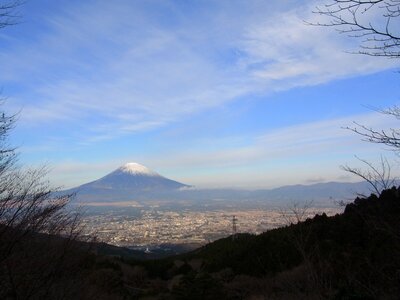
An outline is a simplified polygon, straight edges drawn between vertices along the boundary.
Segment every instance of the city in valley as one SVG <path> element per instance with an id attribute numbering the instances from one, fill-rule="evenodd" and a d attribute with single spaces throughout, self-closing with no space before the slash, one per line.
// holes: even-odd
<path id="1" fill-rule="evenodd" d="M 287 208 L 283 209 L 277 208 L 265 210 L 253 209 L 239 210 L 235 209 L 221 210 L 177 210 L 161 209 L 157 207 L 149 208 L 127 208 L 115 207 L 95 213 L 86 215 L 83 220 L 86 235 L 96 236 L 96 241 L 137 249 L 170 244 L 197 247 L 221 238 L 237 233 L 246 233 L 259 234 L 265 231 L 292 223 L 296 223 L 298 218 L 305 219 L 324 212 L 328 215 L 334 215 L 342 211 L 342 207 L 336 207 L 299 209 Z"/>
<path id="2" fill-rule="evenodd" d="M 324 212 L 329 216 L 343 211 L 334 203 L 342 201 L 351 193 L 351 189 L 365 192 L 365 184 L 355 183 L 339 183 L 331 182 L 307 185 L 284 186 L 276 189 L 252 190 L 230 188 L 220 189 L 201 189 L 169 179 L 136 162 L 131 162 L 123 165 L 101 178 L 63 192 L 70 194 L 75 194 L 87 210 L 83 217 L 84 232 L 89 236 L 96 237 L 97 241 L 124 247 L 149 249 L 164 245 L 184 245 L 191 248 L 197 247 L 224 237 L 237 233 L 259 234 L 270 229 L 294 223 Z"/>

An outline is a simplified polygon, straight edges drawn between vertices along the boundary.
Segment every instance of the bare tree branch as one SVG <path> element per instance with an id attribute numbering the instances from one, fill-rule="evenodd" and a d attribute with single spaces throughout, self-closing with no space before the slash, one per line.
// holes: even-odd
<path id="1" fill-rule="evenodd" d="M 391 58 L 400 58 L 400 24 L 398 18 L 400 15 L 400 0 L 331 0 L 326 5 L 317 6 L 313 13 L 317 14 L 327 19 L 319 22 L 306 22 L 306 24 L 327 27 L 334 27 L 338 32 L 360 40 L 360 49 L 357 53 L 372 56 L 381 56 Z M 378 14 L 379 18 L 375 18 Z"/>
<path id="2" fill-rule="evenodd" d="M 18 24 L 20 19 L 20 15 L 17 9 L 26 1 L 20 0 L 15 0 L 11 1 L 0 1 L 0 29 L 9 26 Z"/>
<path id="3" fill-rule="evenodd" d="M 356 122 L 353 122 L 355 126 L 351 127 L 348 126 L 344 128 L 354 132 L 362 137 L 362 140 L 373 143 L 382 144 L 388 146 L 390 149 L 400 155 L 400 130 L 395 128 L 391 128 L 386 130 L 377 130 L 366 126 Z M 393 106 L 387 109 L 374 109 L 378 112 L 390 116 L 394 117 L 400 121 L 400 107 L 396 106 Z"/>
<path id="4" fill-rule="evenodd" d="M 367 171 L 359 168 L 350 167 L 346 165 L 340 167 L 345 171 L 357 176 L 368 182 L 371 188 L 371 192 L 375 193 L 378 197 L 382 192 L 382 191 L 390 188 L 396 185 L 396 178 L 393 177 L 391 173 L 391 165 L 385 157 L 381 156 L 380 159 L 380 165 L 376 166 L 366 160 L 360 158 L 356 156 L 357 159 L 365 165 L 367 166 Z M 367 195 L 359 195 L 364 197 Z"/>

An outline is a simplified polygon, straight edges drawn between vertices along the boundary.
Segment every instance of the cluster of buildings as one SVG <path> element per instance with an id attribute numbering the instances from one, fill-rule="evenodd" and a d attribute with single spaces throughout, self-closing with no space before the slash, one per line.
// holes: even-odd
<path id="1" fill-rule="evenodd" d="M 83 219 L 86 234 L 96 236 L 97 240 L 118 246 L 130 247 L 135 246 L 152 246 L 164 244 L 184 244 L 201 245 L 230 235 L 235 232 L 243 232 L 257 234 L 273 228 L 283 226 L 296 219 L 293 211 L 272 210 L 218 211 L 167 211 L 150 208 L 148 209 L 141 209 L 140 213 L 132 216 L 120 212 L 116 213 L 112 211 L 96 215 L 88 216 Z M 310 217 L 323 211 L 330 215 L 337 213 L 340 209 L 329 208 L 325 209 L 312 209 L 301 217 Z"/>

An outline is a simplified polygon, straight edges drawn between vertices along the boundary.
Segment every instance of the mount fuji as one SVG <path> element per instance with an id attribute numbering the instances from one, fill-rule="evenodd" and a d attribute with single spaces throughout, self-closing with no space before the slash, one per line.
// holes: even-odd
<path id="1" fill-rule="evenodd" d="M 76 194 L 77 202 L 105 204 L 136 202 L 143 206 L 150 203 L 182 205 L 187 203 L 206 205 L 220 205 L 224 203 L 239 203 L 243 205 L 251 204 L 262 205 L 270 204 L 272 205 L 290 203 L 294 201 L 307 201 L 312 200 L 314 204 L 331 202 L 335 200 L 342 200 L 354 196 L 355 192 L 369 194 L 369 185 L 365 182 L 348 183 L 334 182 L 320 183 L 309 185 L 300 185 L 284 186 L 272 189 L 244 190 L 232 188 L 218 189 L 197 189 L 185 184 L 169 179 L 146 167 L 137 163 L 127 163 L 102 178 L 59 193 Z"/>
<path id="2" fill-rule="evenodd" d="M 105 176 L 99 179 L 68 190 L 63 192 L 71 193 L 75 193 L 78 200 L 83 201 L 124 201 L 162 198 L 163 195 L 178 191 L 181 189 L 190 187 L 190 186 L 167 178 L 162 176 L 156 172 L 140 164 L 132 162 L 122 166 Z"/>

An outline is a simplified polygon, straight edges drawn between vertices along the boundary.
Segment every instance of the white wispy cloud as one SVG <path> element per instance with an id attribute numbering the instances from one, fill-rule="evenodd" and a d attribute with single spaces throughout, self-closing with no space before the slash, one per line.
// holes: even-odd
<path id="1" fill-rule="evenodd" d="M 385 59 L 370 58 L 360 55 L 350 55 L 347 51 L 357 51 L 357 40 L 338 35 L 336 31 L 321 27 L 308 25 L 304 22 L 316 23 L 320 16 L 313 15 L 312 11 L 315 6 L 312 2 L 312 5 L 304 5 L 272 17 L 261 23 L 248 26 L 246 37 L 243 42 L 243 47 L 247 56 L 242 63 L 247 67 L 255 66 L 250 73 L 264 83 L 277 85 L 281 89 L 286 89 L 295 86 L 314 85 L 336 79 L 372 73 L 395 66 L 395 62 Z"/>
<path id="2" fill-rule="evenodd" d="M 388 117 L 376 112 L 354 115 L 348 117 L 332 119 L 271 130 L 263 134 L 245 138 L 237 137 L 229 137 L 222 139 L 209 140 L 210 147 L 203 144 L 203 148 L 190 151 L 161 151 L 156 154 L 144 154 L 139 157 L 122 157 L 101 162 L 67 161 L 54 163 L 54 174 L 63 174 L 58 180 L 69 186 L 81 184 L 86 181 L 97 179 L 123 164 L 132 160 L 136 160 L 168 177 L 201 187 L 226 186 L 266 187 L 292 183 L 309 183 L 317 178 L 321 181 L 338 180 L 350 180 L 355 178 L 345 177 L 339 166 L 347 163 L 354 164 L 358 163 L 354 155 L 373 160 L 379 159 L 378 152 L 384 152 L 384 147 L 363 142 L 358 135 L 342 127 L 354 125 L 353 120 L 372 127 L 384 129 L 396 126 L 397 120 Z M 385 153 L 390 156 L 390 152 Z M 80 177 L 75 176 L 80 173 Z"/>
<path id="3" fill-rule="evenodd" d="M 120 1 L 117 5 L 106 2 L 83 2 L 68 6 L 60 13 L 45 19 L 48 29 L 44 34 L 37 33 L 37 38 L 28 45 L 15 43 L 15 49 L 0 51 L 0 66 L 3 70 L 0 79 L 10 82 L 30 78 L 22 90 L 13 96 L 15 105 L 23 108 L 21 123 L 40 127 L 63 121 L 76 131 L 76 125 L 86 129 L 79 137 L 81 143 L 91 143 L 134 132 L 151 130 L 188 117 L 192 114 L 212 108 L 254 93 L 267 93 L 291 88 L 295 86 L 313 85 L 341 78 L 380 71 L 395 66 L 393 61 L 350 55 L 344 52 L 350 45 L 339 36 L 320 28 L 305 25 L 302 20 L 313 18 L 309 4 L 286 11 L 283 5 L 257 2 L 246 4 L 249 8 L 238 5 L 236 10 L 225 1 L 195 16 L 187 16 L 175 2 L 160 2 L 149 8 L 150 3 L 142 2 Z M 167 12 L 171 15 L 168 20 L 162 14 Z"/>
<path id="4" fill-rule="evenodd" d="M 386 129 L 395 127 L 398 122 L 395 118 L 390 118 L 377 112 L 373 112 L 365 114 L 355 115 L 346 117 L 307 123 L 270 130 L 260 135 L 254 136 L 250 140 L 247 136 L 239 147 L 237 140 L 230 137 L 226 138 L 236 142 L 230 147 L 224 140 L 210 140 L 209 144 L 217 145 L 218 149 L 210 151 L 201 148 L 198 152 L 184 153 L 177 153 L 166 159 L 151 158 L 151 162 L 162 167 L 172 167 L 178 165 L 184 166 L 189 165 L 192 167 L 199 166 L 206 168 L 216 166 L 247 165 L 247 163 L 256 163 L 259 161 L 273 161 L 277 159 L 282 159 L 299 158 L 318 154 L 325 155 L 342 153 L 347 154 L 358 154 L 355 152 L 373 152 L 379 149 L 384 149 L 383 146 L 367 144 L 360 139 L 362 138 L 344 127 L 351 127 L 355 126 L 354 122 L 367 125 L 373 128 Z"/>

